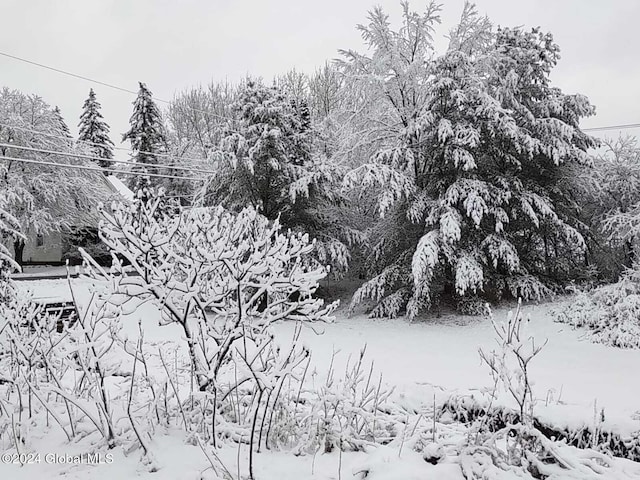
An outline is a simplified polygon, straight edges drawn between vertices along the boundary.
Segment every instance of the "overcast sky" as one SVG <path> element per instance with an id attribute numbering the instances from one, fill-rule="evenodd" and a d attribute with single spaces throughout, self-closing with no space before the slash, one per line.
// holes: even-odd
<path id="1" fill-rule="evenodd" d="M 270 78 L 293 67 L 308 72 L 337 56 L 337 49 L 363 49 L 356 24 L 366 22 L 367 11 L 380 4 L 394 21 L 401 15 L 399 0 L 172 0 L 55 0 L 3 0 L 0 51 L 137 91 L 137 81 L 144 81 L 158 98 L 171 99 L 175 93 L 192 86 L 226 78 L 234 82 L 247 74 Z M 553 34 L 561 49 L 561 60 L 552 77 L 556 85 L 568 93 L 584 93 L 596 106 L 598 115 L 583 122 L 584 127 L 640 122 L 640 0 L 477 0 L 478 9 L 496 24 L 506 26 L 539 26 Z M 0 85 L 40 95 L 50 104 L 58 105 L 74 134 L 83 103 L 92 84 L 0 56 Z M 119 146 L 120 135 L 127 129 L 134 96 L 98 85 L 94 85 L 105 119 L 111 126 L 113 140 Z M 444 2 L 440 32 L 443 36 L 459 17 L 464 0 L 448 0 Z M 421 11 L 427 2 L 413 0 L 411 7 Z M 638 136 L 640 128 L 625 131 Z M 618 132 L 606 132 L 607 136 L 617 136 Z"/>

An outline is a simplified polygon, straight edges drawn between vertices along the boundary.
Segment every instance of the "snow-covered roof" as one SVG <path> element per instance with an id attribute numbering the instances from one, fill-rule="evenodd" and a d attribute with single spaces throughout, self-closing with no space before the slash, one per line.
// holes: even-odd
<path id="1" fill-rule="evenodd" d="M 115 192 L 120 194 L 125 200 L 130 201 L 134 201 L 134 195 L 132 191 L 119 179 L 113 175 L 108 175 L 105 177 L 107 181 L 111 186 Z"/>

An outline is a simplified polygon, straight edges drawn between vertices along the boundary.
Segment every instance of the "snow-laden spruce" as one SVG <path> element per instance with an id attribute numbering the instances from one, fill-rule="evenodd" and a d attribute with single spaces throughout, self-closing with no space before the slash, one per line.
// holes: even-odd
<path id="1" fill-rule="evenodd" d="M 83 111 L 80 117 L 79 128 L 79 135 L 78 140 L 85 143 L 88 150 L 92 156 L 100 157 L 98 164 L 103 168 L 111 168 L 113 164 L 111 160 L 113 157 L 113 149 L 114 145 L 109 136 L 110 129 L 100 112 L 101 105 L 97 100 L 94 90 L 90 88 L 89 95 L 83 105 Z"/>
<path id="2" fill-rule="evenodd" d="M 162 115 L 153 98 L 152 93 L 144 83 L 140 82 L 137 98 L 133 103 L 134 107 L 129 121 L 130 129 L 122 135 L 122 142 L 129 140 L 134 154 L 134 161 L 138 164 L 131 170 L 135 172 L 159 173 L 157 168 L 148 168 L 143 165 L 157 165 L 161 163 L 156 154 L 166 152 L 166 134 L 162 119 Z M 147 186 L 147 182 L 152 185 L 156 185 L 158 181 L 156 177 L 149 178 L 137 176 L 131 176 L 128 183 L 129 187 L 134 191 L 143 186 Z"/>
<path id="3" fill-rule="evenodd" d="M 71 145 L 72 139 L 69 128 L 64 119 L 61 112 L 60 108 L 57 106 L 55 106 L 53 112 L 57 125 L 62 137 L 66 138 Z"/>
<path id="4" fill-rule="evenodd" d="M 307 233 L 317 241 L 314 255 L 320 264 L 330 264 L 334 273 L 343 273 L 347 270 L 350 258 L 350 247 L 362 242 L 362 234 L 352 226 L 354 222 L 345 197 L 339 193 L 339 181 L 343 172 L 328 158 L 316 152 L 317 133 L 311 124 L 310 111 L 305 99 L 290 98 L 277 87 L 269 88 L 250 78 L 240 90 L 233 108 L 238 119 L 233 129 L 229 129 L 221 140 L 220 147 L 214 154 L 216 174 L 210 176 L 200 196 L 204 205 L 221 205 L 236 212 L 249 205 L 269 220 L 277 219 L 286 228 Z"/>
<path id="5" fill-rule="evenodd" d="M 572 215 L 567 185 L 572 166 L 588 164 L 586 150 L 596 142 L 579 129 L 579 119 L 595 113 L 585 96 L 564 94 L 550 83 L 549 76 L 560 55 L 551 35 L 535 30 L 501 28 L 496 30 L 469 5 L 465 7 L 460 25 L 451 31 L 449 49 L 443 54 L 436 54 L 432 38 L 435 25 L 439 22 L 438 7 L 431 3 L 424 14 L 415 13 L 403 2 L 402 27 L 394 31 L 381 8 L 370 13 L 368 25 L 359 27 L 370 52 L 366 55 L 351 51 L 344 52 L 343 70 L 355 83 L 360 82 L 376 101 L 386 104 L 386 114 L 371 125 L 380 125 L 381 133 L 390 139 L 371 161 L 352 170 L 344 179 L 344 188 L 361 191 L 364 202 L 376 192 L 376 204 L 382 220 L 371 232 L 373 243 L 369 264 L 374 276 L 355 293 L 353 306 L 370 297 L 378 303 L 372 313 L 377 316 L 393 316 L 405 310 L 410 318 L 431 306 L 442 292 L 460 298 L 478 296 L 495 299 L 504 296 L 538 298 L 548 291 L 547 284 L 567 279 L 572 264 L 581 263 L 585 242 Z"/>

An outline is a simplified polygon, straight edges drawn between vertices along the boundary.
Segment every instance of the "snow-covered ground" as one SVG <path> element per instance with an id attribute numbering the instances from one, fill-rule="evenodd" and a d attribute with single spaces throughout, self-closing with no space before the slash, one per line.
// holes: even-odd
<path id="1" fill-rule="evenodd" d="M 374 320 L 360 314 L 350 318 L 340 309 L 334 322 L 303 330 L 303 341 L 313 352 L 312 368 L 320 377 L 328 370 L 333 354 L 337 372 L 366 345 L 366 355 L 387 384 L 395 386 L 397 400 L 425 408 L 431 405 L 434 393 L 441 402 L 451 394 L 463 394 L 491 387 L 493 383 L 486 366 L 481 364 L 477 348 L 490 349 L 495 346 L 494 331 L 486 318 L 449 315 L 429 317 L 410 323 L 404 319 Z M 640 430 L 640 350 L 623 350 L 592 343 L 582 337 L 584 333 L 553 321 L 552 310 L 572 300 L 567 297 L 559 302 L 524 306 L 524 313 L 530 316 L 529 331 L 538 343 L 549 342 L 531 364 L 537 414 L 551 419 L 557 426 L 593 423 L 594 411 L 604 409 L 607 424 L 616 431 L 628 433 Z M 355 475 L 363 463 L 378 462 L 381 466 L 367 479 L 463 479 L 457 465 L 446 461 L 435 466 L 429 465 L 408 448 L 402 454 L 387 447 L 380 447 L 368 455 L 352 453 L 297 457 L 274 452 L 259 454 L 256 460 L 256 475 L 258 479 L 349 478 L 365 478 Z M 0 465 L 1 478 L 33 478 L 37 475 L 51 477 L 64 472 L 70 478 L 126 478 L 149 473 L 137 462 L 138 454 L 126 457 L 116 450 L 113 464 L 100 466 L 36 465 L 21 467 Z M 197 478 L 208 465 L 199 449 L 163 435 L 154 442 L 161 469 L 148 478 Z M 157 312 L 152 305 L 146 304 L 126 317 L 125 329 L 129 335 L 136 335 L 138 318 L 142 319 L 147 342 L 180 341 L 180 331 L 172 326 L 159 326 Z M 19 284 L 20 291 L 30 290 L 35 297 L 57 297 L 63 300 L 72 299 L 66 280 L 38 280 Z M 43 452 L 70 452 L 83 447 L 65 444 L 61 436 L 44 434 L 38 447 Z M 72 279 L 76 295 L 81 305 L 88 300 L 91 282 L 85 279 Z M 276 336 L 291 336 L 292 324 L 283 323 L 276 326 Z M 640 464 L 629 463 L 629 476 L 615 478 L 640 478 Z M 220 451 L 224 458 L 233 464 L 237 451 L 233 448 Z M 494 311 L 497 321 L 506 318 L 507 307 Z"/>
<path id="2" fill-rule="evenodd" d="M 344 363 L 350 354 L 355 355 L 363 346 L 367 346 L 367 358 L 375 362 L 375 369 L 383 374 L 384 379 L 400 390 L 413 390 L 418 386 L 432 386 L 448 391 L 464 391 L 492 386 L 492 381 L 486 366 L 481 365 L 478 348 L 491 349 L 495 344 L 493 328 L 486 318 L 448 314 L 440 317 L 428 317 L 411 323 L 404 319 L 371 319 L 364 315 L 357 315 L 349 318 L 341 308 L 336 315 L 336 322 L 329 324 L 323 324 L 303 330 L 303 341 L 312 349 L 315 367 L 321 373 L 327 370 L 334 350 L 340 352 L 336 357 L 336 364 Z M 549 340 L 531 366 L 536 396 L 545 401 L 593 408 L 594 401 L 609 413 L 630 414 L 640 410 L 640 350 L 625 350 L 589 342 L 583 330 L 575 330 L 564 324 L 554 322 L 552 311 L 572 301 L 569 297 L 559 302 L 525 305 L 524 313 L 530 317 L 529 332 L 539 343 Z M 144 319 L 147 340 L 156 341 L 179 338 L 179 330 L 174 326 L 157 326 L 157 314 L 151 305 L 147 305 L 129 317 L 132 335 L 136 332 L 138 316 Z M 19 283 L 20 291 L 31 291 L 33 296 L 71 300 L 72 296 L 66 280 L 41 280 Z M 86 302 L 91 282 L 85 279 L 71 279 L 80 302 Z M 275 327 L 278 334 L 289 337 L 292 324 L 282 323 Z M 504 307 L 493 312 L 497 320 L 506 319 L 508 308 Z"/>
<path id="3" fill-rule="evenodd" d="M 372 319 L 361 315 L 350 318 L 339 316 L 334 324 L 323 326 L 324 334 L 318 335 L 307 329 L 304 339 L 311 346 L 318 369 L 328 364 L 333 349 L 340 349 L 343 355 L 356 352 L 366 343 L 368 358 L 375 360 L 375 368 L 382 372 L 386 380 L 402 390 L 415 390 L 416 385 L 432 385 L 447 391 L 463 391 L 492 386 L 492 381 L 486 366 L 481 364 L 478 348 L 490 349 L 495 346 L 494 333 L 490 322 L 486 318 L 449 315 L 410 323 L 403 319 Z M 531 364 L 535 393 L 541 401 L 586 407 L 592 412 L 594 402 L 609 413 L 628 415 L 640 410 L 640 350 L 625 350 L 592 343 L 583 338 L 584 332 L 553 321 L 552 310 L 560 307 L 559 303 L 524 306 L 524 313 L 530 315 L 530 332 L 539 344 L 548 339 L 547 345 Z M 497 321 L 506 318 L 507 309 L 502 308 L 494 312 Z M 289 328 L 285 323 L 276 327 L 284 333 Z"/>

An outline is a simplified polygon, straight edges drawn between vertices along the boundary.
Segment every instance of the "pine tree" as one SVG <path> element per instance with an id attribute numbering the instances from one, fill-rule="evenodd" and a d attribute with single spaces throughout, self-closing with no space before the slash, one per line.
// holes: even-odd
<path id="1" fill-rule="evenodd" d="M 62 135 L 63 136 L 71 141 L 72 137 L 70 131 L 64 119 L 58 106 L 55 106 L 53 113 L 56 119 L 57 125 Z"/>
<path id="2" fill-rule="evenodd" d="M 96 99 L 95 92 L 90 88 L 89 97 L 85 101 L 83 107 L 83 112 L 80 117 L 80 121 L 78 125 L 80 129 L 79 136 L 79 141 L 86 142 L 89 149 L 92 155 L 101 159 L 98 163 L 100 167 L 107 169 L 111 168 L 113 164 L 111 160 L 113 157 L 113 143 L 109 137 L 109 126 L 104 120 L 100 111 L 101 105 Z"/>
<path id="3" fill-rule="evenodd" d="M 158 168 L 148 169 L 142 165 L 159 165 L 157 154 L 166 152 L 166 137 L 161 113 L 154 101 L 151 92 L 144 83 L 140 82 L 138 95 L 134 103 L 134 110 L 130 120 L 130 130 L 123 134 L 122 142 L 129 140 L 135 153 L 134 160 L 139 165 L 132 170 L 136 172 L 158 173 Z M 129 186 L 134 191 L 148 184 L 154 185 L 160 183 L 152 177 L 148 181 L 145 177 L 137 176 L 129 179 Z"/>
<path id="4" fill-rule="evenodd" d="M 278 88 L 270 88 L 249 79 L 234 107 L 240 117 L 238 128 L 227 134 L 221 143 L 221 156 L 219 164 L 230 167 L 224 169 L 210 181 L 207 193 L 209 203 L 222 204 L 230 208 L 237 208 L 249 203 L 261 214 L 272 220 L 279 215 L 287 216 L 291 208 L 288 189 L 301 175 L 310 158 L 310 130 L 304 126 L 303 120 L 287 97 Z"/>
<path id="5" fill-rule="evenodd" d="M 308 105 L 302 98 L 294 102 L 277 87 L 267 87 L 256 81 L 248 80 L 234 106 L 238 119 L 237 127 L 222 139 L 221 148 L 217 155 L 217 173 L 211 177 L 204 190 L 204 204 L 221 206 L 238 211 L 249 205 L 271 221 L 278 218 L 285 228 L 305 232 L 317 239 L 316 252 L 318 260 L 324 264 L 331 264 L 335 273 L 346 270 L 349 258 L 349 245 L 359 241 L 361 235 L 349 226 L 344 207 L 346 202 L 339 192 L 338 180 L 342 175 L 329 159 L 315 154 L 313 129 Z"/>
<path id="6" fill-rule="evenodd" d="M 371 57 L 348 52 L 348 72 L 379 86 L 380 100 L 390 103 L 389 123 L 395 121 L 395 142 L 380 150 L 374 162 L 358 167 L 347 175 L 345 185 L 360 188 L 367 197 L 377 191 L 379 211 L 385 218 L 376 232 L 371 258 L 373 277 L 354 294 L 354 305 L 369 297 L 379 301 L 373 315 L 392 316 L 405 309 L 409 317 L 432 306 L 440 294 L 452 296 L 461 304 L 471 297 L 497 298 L 504 296 L 535 298 L 546 292 L 549 282 L 565 280 L 571 264 L 581 261 L 585 243 L 577 228 L 566 186 L 574 165 L 587 165 L 587 149 L 596 143 L 579 129 L 579 120 L 595 111 L 583 95 L 566 95 L 550 84 L 549 74 L 558 59 L 558 49 L 551 36 L 538 30 L 500 29 L 494 33 L 490 24 L 467 5 L 459 28 L 453 30 L 448 52 L 437 56 L 431 43 L 433 16 L 411 13 L 404 2 L 404 26 L 395 33 L 379 8 L 371 16 L 371 25 L 360 28 L 373 51 Z"/>

